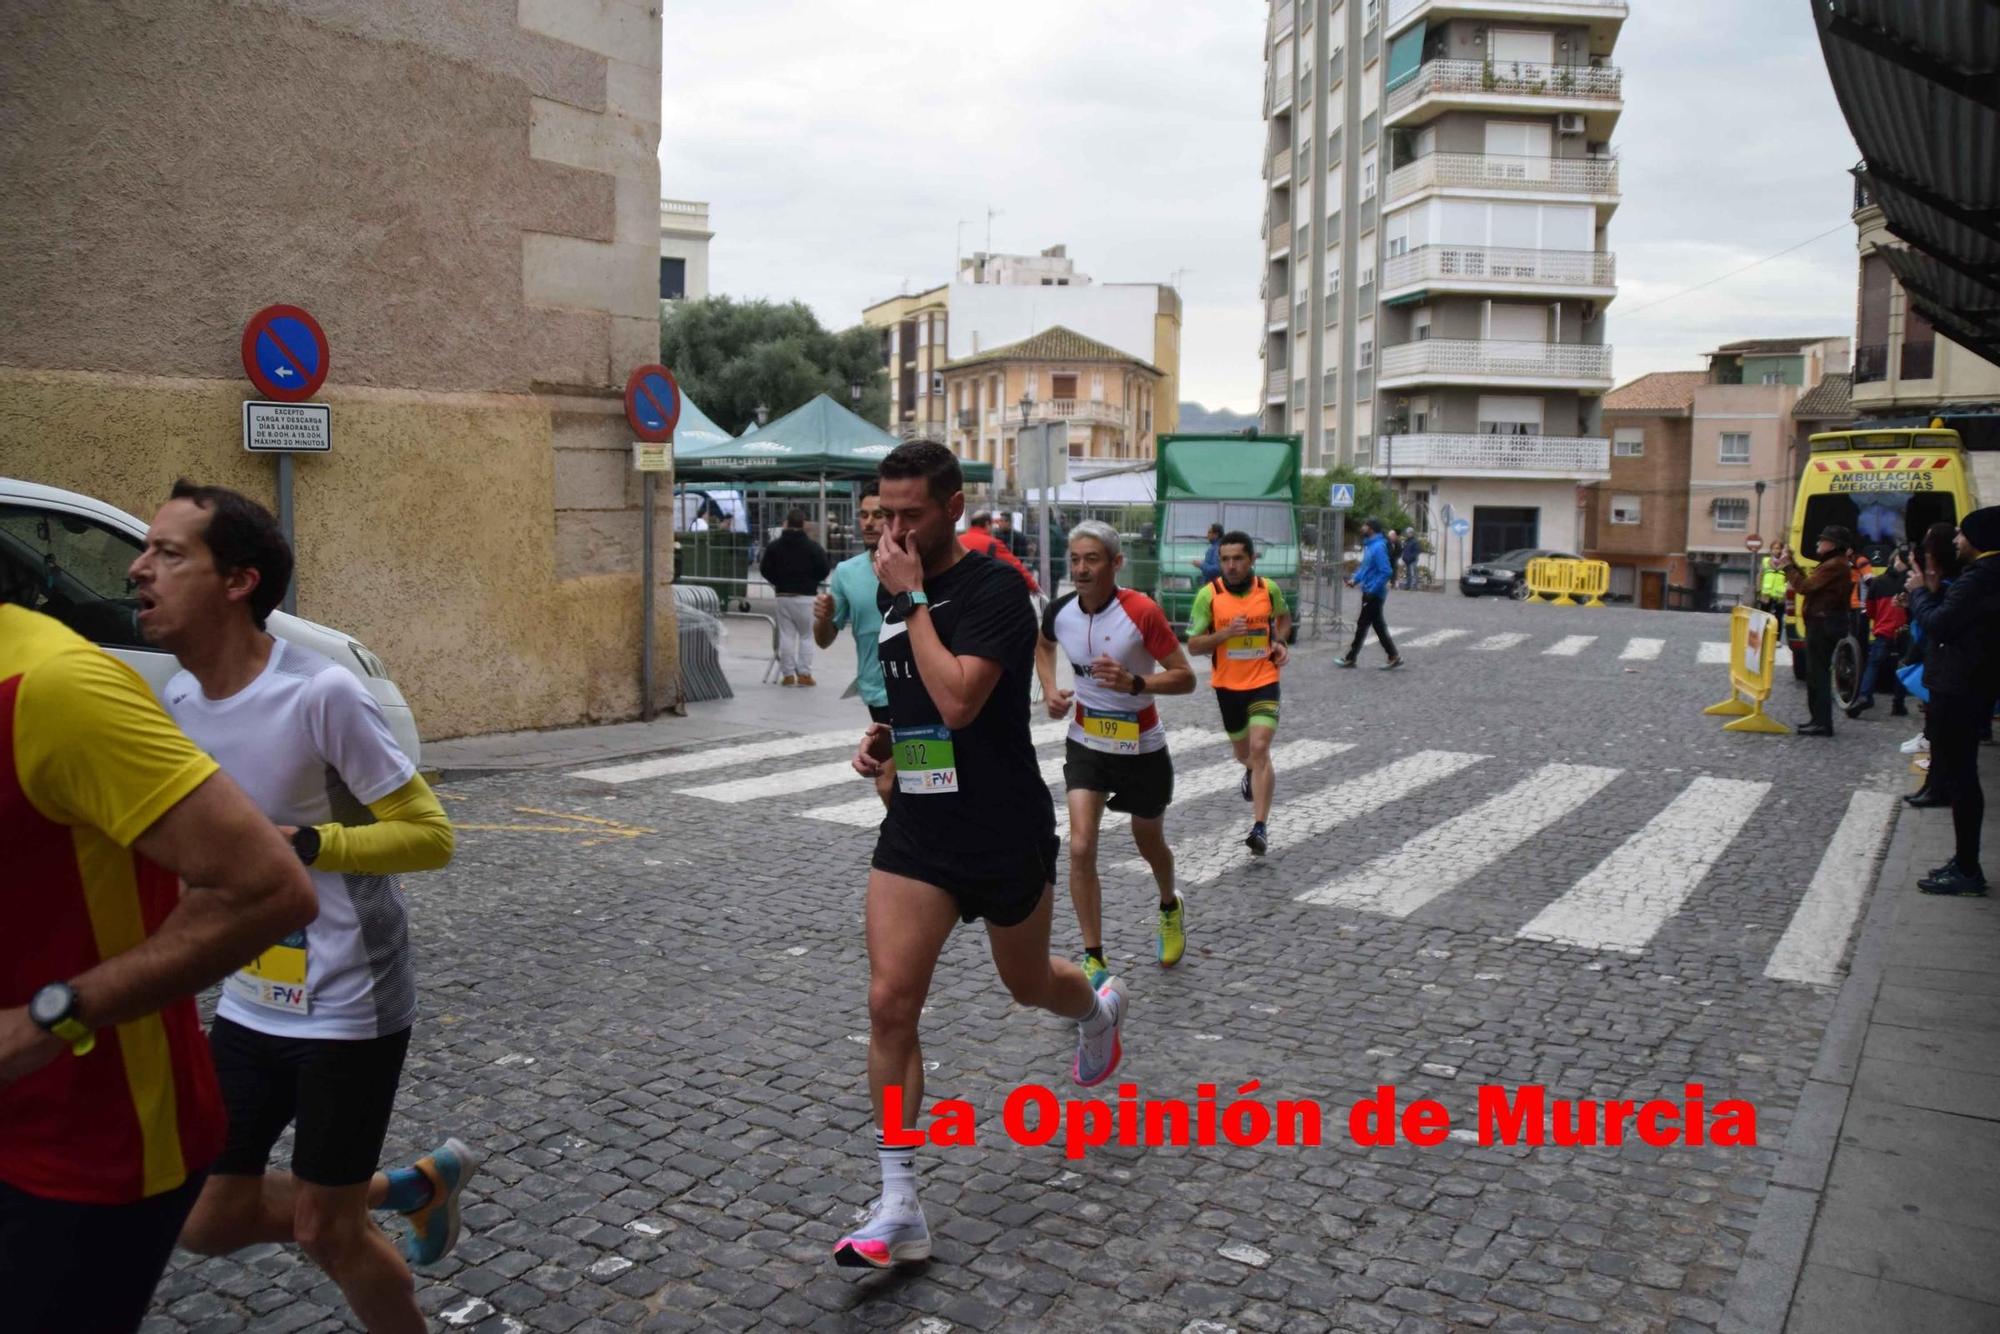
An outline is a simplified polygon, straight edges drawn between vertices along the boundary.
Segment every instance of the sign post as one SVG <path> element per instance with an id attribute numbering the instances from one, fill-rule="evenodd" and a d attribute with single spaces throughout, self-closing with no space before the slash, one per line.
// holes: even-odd
<path id="1" fill-rule="evenodd" d="M 249 379 L 268 401 L 245 401 L 243 421 L 244 449 L 277 454 L 277 517 L 288 545 L 296 552 L 293 454 L 301 452 L 330 452 L 330 407 L 306 402 L 324 384 L 330 367 L 330 349 L 324 332 L 311 314 L 296 305 L 274 304 L 257 311 L 246 323 L 240 341 L 241 362 Z M 279 604 L 286 613 L 296 613 L 296 573 Z"/>
<path id="2" fill-rule="evenodd" d="M 1334 534 L 1332 546 L 1332 580 L 1333 612 L 1336 636 L 1344 631 L 1343 615 L 1345 579 L 1344 575 L 1345 523 L 1347 513 L 1354 505 L 1355 489 L 1352 484 L 1334 483 L 1329 486 L 1328 506 L 1334 513 Z"/>
<path id="3" fill-rule="evenodd" d="M 625 415 L 637 438 L 633 448 L 634 466 L 642 478 L 642 571 L 641 719 L 650 722 L 655 715 L 655 634 L 656 626 L 655 549 L 656 480 L 659 473 L 671 469 L 671 444 L 682 406 L 682 397 L 672 373 L 663 365 L 647 364 L 632 370 L 624 392 Z"/>
<path id="4" fill-rule="evenodd" d="M 1744 547 L 1751 555 L 1751 565 L 1748 582 L 1742 601 L 1742 605 L 1757 606 L 1760 595 L 1761 580 L 1757 557 L 1765 544 L 1759 533 L 1753 532 L 1744 539 Z M 1759 500 L 1761 506 L 1761 483 Z"/>
<path id="5" fill-rule="evenodd" d="M 1038 493 L 1039 575 L 1040 585 L 1046 595 L 1050 589 L 1051 555 L 1050 489 L 1067 483 L 1068 425 L 1066 421 L 1023 424 L 1017 437 L 1016 464 L 1025 490 L 1032 486 Z"/>
<path id="6" fill-rule="evenodd" d="M 1466 571 L 1465 540 L 1471 529 L 1471 522 L 1463 518 L 1449 518 L 1449 529 L 1451 534 L 1459 539 L 1461 575 Z"/>

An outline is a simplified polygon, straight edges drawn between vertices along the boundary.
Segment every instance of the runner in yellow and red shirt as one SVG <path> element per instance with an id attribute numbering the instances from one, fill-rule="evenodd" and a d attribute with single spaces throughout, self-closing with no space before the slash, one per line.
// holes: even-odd
<path id="1" fill-rule="evenodd" d="M 1253 826 L 1245 841 L 1254 856 L 1263 856 L 1268 849 L 1267 822 L 1276 782 L 1269 751 L 1279 719 L 1279 673 L 1288 660 L 1291 616 L 1281 590 L 1271 581 L 1254 574 L 1255 548 L 1249 535 L 1239 531 L 1225 534 L 1218 545 L 1223 576 L 1198 592 L 1190 615 L 1188 653 L 1213 653 L 1212 679 L 1224 726 L 1238 761 L 1246 767 L 1240 791 L 1253 805 Z"/>
<path id="2" fill-rule="evenodd" d="M 313 919 L 317 906 L 305 870 L 275 827 L 173 726 L 137 675 L 49 616 L 27 609 L 37 583 L 0 564 L 0 845 L 7 853 L 0 879 L 0 1325 L 25 1332 L 136 1330 L 225 1132 L 223 1110 L 193 996 Z"/>

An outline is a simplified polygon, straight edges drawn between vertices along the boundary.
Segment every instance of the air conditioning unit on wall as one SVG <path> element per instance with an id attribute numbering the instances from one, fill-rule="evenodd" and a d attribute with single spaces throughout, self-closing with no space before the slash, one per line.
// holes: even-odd
<path id="1" fill-rule="evenodd" d="M 1558 127 L 1559 133 L 1563 136 L 1579 136 L 1585 133 L 1585 117 L 1580 113 L 1562 113 L 1559 118 Z"/>

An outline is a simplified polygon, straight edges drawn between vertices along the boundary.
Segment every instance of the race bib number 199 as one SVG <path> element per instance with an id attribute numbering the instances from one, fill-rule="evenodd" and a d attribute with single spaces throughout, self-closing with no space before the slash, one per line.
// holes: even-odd
<path id="1" fill-rule="evenodd" d="M 939 726 L 896 728 L 893 732 L 893 745 L 899 792 L 906 795 L 926 795 L 957 792 L 959 788 L 953 737 L 950 728 Z"/>
<path id="2" fill-rule="evenodd" d="M 303 929 L 287 936 L 229 979 L 227 989 L 240 1000 L 267 1008 L 303 1015 L 311 1012 L 307 984 L 307 939 Z"/>
<path id="3" fill-rule="evenodd" d="M 1140 746 L 1140 732 L 1139 717 L 1136 713 L 1100 712 L 1085 707 L 1080 720 L 1086 747 L 1102 752 L 1116 754 L 1138 754 Z"/>

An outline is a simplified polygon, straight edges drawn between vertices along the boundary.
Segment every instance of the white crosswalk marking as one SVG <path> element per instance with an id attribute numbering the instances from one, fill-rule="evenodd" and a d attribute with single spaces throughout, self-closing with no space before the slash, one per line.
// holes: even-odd
<path id="1" fill-rule="evenodd" d="M 801 813 L 806 818 L 861 827 L 874 827 L 880 823 L 884 808 L 878 796 L 874 794 L 871 788 L 868 796 L 810 809 Z M 1044 784 L 1057 782 L 1063 775 L 1064 751 L 1058 750 L 1051 756 L 1042 760 L 1039 767 Z M 692 794 L 706 796 L 705 791 Z M 849 767 L 849 774 L 858 778 Z"/>
<path id="2" fill-rule="evenodd" d="M 1347 877 L 1298 895 L 1299 902 L 1337 905 L 1403 918 L 1460 884 L 1576 810 L 1623 771 L 1586 765 L 1548 764 L 1505 791 L 1427 831 Z"/>
<path id="3" fill-rule="evenodd" d="M 1698 662 L 1701 665 L 1727 665 L 1730 660 L 1730 644 L 1726 641 L 1703 642 L 1699 647 Z"/>
<path id="4" fill-rule="evenodd" d="M 852 726 L 832 731 L 787 737 L 774 740 L 726 746 L 571 772 L 570 777 L 615 784 L 702 771 L 857 745 L 866 722 L 858 721 Z"/>
<path id="5" fill-rule="evenodd" d="M 1620 656 L 1620 660 L 1631 661 L 1653 661 L 1659 658 L 1666 643 L 1665 639 L 1636 637 L 1628 640 Z"/>
<path id="6" fill-rule="evenodd" d="M 1470 646 L 1473 651 L 1499 651 L 1513 648 L 1531 637 L 1527 633 L 1508 632 L 1489 636 Z"/>
<path id="7" fill-rule="evenodd" d="M 1854 794 L 1805 894 L 1765 968 L 1765 977 L 1828 986 L 1837 981 L 1839 965 L 1896 817 L 1896 798 L 1890 793 L 1863 791 Z"/>
<path id="8" fill-rule="evenodd" d="M 1286 774 L 1281 768 L 1279 792 L 1269 831 L 1269 849 L 1275 851 L 1305 843 L 1350 820 L 1380 808 L 1488 758 L 1478 754 L 1427 750 L 1399 759 L 1353 779 L 1295 797 L 1288 794 Z M 1209 835 L 1176 848 L 1177 873 L 1183 884 L 1206 883 L 1249 859 L 1240 833 Z M 1145 869 L 1145 862 L 1135 857 L 1123 865 L 1130 869 Z"/>
<path id="9" fill-rule="evenodd" d="M 1174 802 L 1176 806 L 1201 797 L 1237 790 L 1243 770 L 1233 758 L 1175 775 Z M 1281 775 L 1355 748 L 1353 743 L 1334 743 L 1308 739 L 1281 744 L 1273 747 L 1272 760 Z M 1130 823 L 1126 813 L 1107 811 L 1099 825 L 1102 832 Z M 1065 836 L 1069 823 L 1066 805 L 1059 800 L 1057 812 L 1057 833 Z"/>
<path id="10" fill-rule="evenodd" d="M 1418 648 L 1430 648 L 1439 646 L 1468 634 L 1466 630 L 1454 628 L 1448 628 L 1433 631 L 1410 641 L 1405 647 Z"/>
<path id="11" fill-rule="evenodd" d="M 1671 803 L 1564 894 L 1517 932 L 1520 937 L 1637 953 L 1681 907 L 1751 816 L 1769 789 L 1770 783 L 1702 777 L 1693 781 Z"/>
<path id="12" fill-rule="evenodd" d="M 1543 651 L 1544 656 L 1575 656 L 1595 641 L 1597 637 L 1590 635 L 1570 635 L 1564 637 Z"/>
<path id="13" fill-rule="evenodd" d="M 837 761 L 806 766 L 770 774 L 718 783 L 705 787 L 676 788 L 678 794 L 731 804 L 738 804 L 772 797 L 790 795 L 849 781 L 862 782 L 848 758 Z M 1067 720 L 1051 720 L 1031 726 L 1031 740 L 1038 746 L 1061 736 L 1067 727 Z M 858 744 L 862 730 L 858 726 L 849 736 L 849 746 Z"/>

